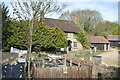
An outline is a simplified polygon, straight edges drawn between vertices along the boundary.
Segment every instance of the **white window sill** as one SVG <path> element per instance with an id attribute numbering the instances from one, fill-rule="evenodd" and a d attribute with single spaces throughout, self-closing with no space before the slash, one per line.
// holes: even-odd
<path id="1" fill-rule="evenodd" d="M 78 49 L 78 47 L 73 47 L 74 49 Z"/>

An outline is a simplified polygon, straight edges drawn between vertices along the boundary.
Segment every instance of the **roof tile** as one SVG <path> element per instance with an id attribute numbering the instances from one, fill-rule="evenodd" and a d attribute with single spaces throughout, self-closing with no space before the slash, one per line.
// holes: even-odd
<path id="1" fill-rule="evenodd" d="M 64 32 L 80 32 L 80 31 L 76 24 L 75 23 L 71 21 L 61 20 L 48 18 L 45 18 L 43 22 L 47 25 L 51 27 L 59 26 Z"/>
<path id="2" fill-rule="evenodd" d="M 108 40 L 115 41 L 120 41 L 120 35 L 108 35 Z"/>
<path id="3" fill-rule="evenodd" d="M 107 39 L 102 36 L 89 36 L 87 37 L 88 41 L 88 42 L 93 43 L 110 43 Z"/>

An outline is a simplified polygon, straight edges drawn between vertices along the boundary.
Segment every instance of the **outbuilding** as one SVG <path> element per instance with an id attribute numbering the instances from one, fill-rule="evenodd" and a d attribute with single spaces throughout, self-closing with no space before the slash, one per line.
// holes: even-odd
<path id="1" fill-rule="evenodd" d="M 108 35 L 108 40 L 110 43 L 111 47 L 120 47 L 120 35 Z"/>
<path id="2" fill-rule="evenodd" d="M 110 47 L 110 43 L 105 37 L 101 36 L 89 36 L 87 37 L 88 41 L 89 42 L 90 42 L 92 46 L 96 47 L 98 49 L 96 50 L 104 51 L 108 51 Z"/>

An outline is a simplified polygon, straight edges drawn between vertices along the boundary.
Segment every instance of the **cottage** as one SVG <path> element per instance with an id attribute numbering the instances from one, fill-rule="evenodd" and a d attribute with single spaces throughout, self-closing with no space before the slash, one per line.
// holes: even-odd
<path id="1" fill-rule="evenodd" d="M 54 19 L 46 18 L 43 20 L 46 25 L 51 26 L 49 27 L 59 26 L 61 30 L 67 34 L 68 45 L 67 45 L 65 49 L 64 47 L 64 50 L 71 51 L 75 51 L 82 50 L 82 46 L 76 39 L 76 33 L 81 31 L 79 29 L 77 26 L 74 22 L 70 21 L 62 20 Z"/>
<path id="2" fill-rule="evenodd" d="M 120 48 L 120 35 L 108 35 L 108 40 L 110 43 L 111 47 L 118 47 L 119 46 Z"/>
<path id="3" fill-rule="evenodd" d="M 105 51 L 109 50 L 110 46 L 110 42 L 105 38 L 102 36 L 89 36 L 87 37 L 88 41 L 89 42 L 95 47 L 99 50 L 104 51 Z"/>

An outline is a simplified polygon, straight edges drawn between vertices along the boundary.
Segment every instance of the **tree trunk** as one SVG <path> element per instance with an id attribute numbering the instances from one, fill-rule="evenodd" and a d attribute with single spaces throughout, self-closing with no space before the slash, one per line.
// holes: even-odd
<path id="1" fill-rule="evenodd" d="M 28 51 L 29 49 L 28 53 L 29 51 L 28 58 L 28 79 L 30 80 L 31 78 L 31 68 L 30 70 L 31 66 L 30 68 L 31 64 L 30 66 L 31 62 L 31 58 L 32 46 L 32 38 L 33 26 L 33 22 L 34 18 L 33 17 L 32 22 L 29 23 L 30 30 L 29 31 L 29 47 Z M 31 25 L 30 26 L 30 24 L 31 24 Z"/>

